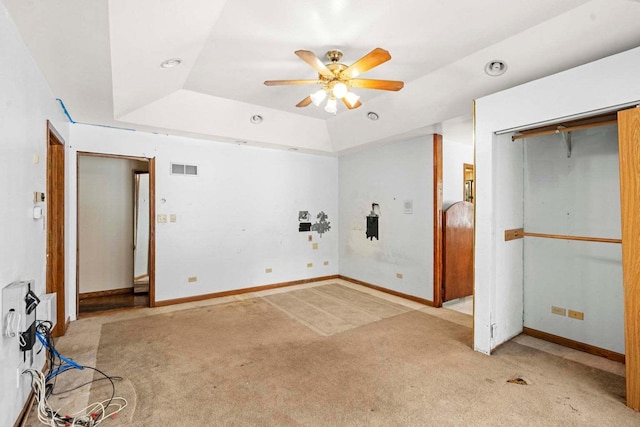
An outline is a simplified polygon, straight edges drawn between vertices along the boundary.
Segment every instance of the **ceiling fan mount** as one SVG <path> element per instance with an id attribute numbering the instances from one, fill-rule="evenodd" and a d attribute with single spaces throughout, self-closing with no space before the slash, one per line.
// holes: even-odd
<path id="1" fill-rule="evenodd" d="M 263 83 L 268 86 L 285 85 L 297 85 L 320 84 L 321 88 L 298 103 L 295 107 L 305 107 L 313 103 L 318 106 L 327 97 L 326 111 L 335 114 L 337 113 L 336 100 L 341 99 L 347 108 L 354 109 L 360 106 L 359 96 L 351 92 L 351 88 L 397 91 L 403 88 L 403 81 L 367 79 L 357 78 L 363 73 L 391 59 L 389 52 L 380 48 L 376 48 L 361 58 L 350 66 L 340 63 L 343 53 L 336 49 L 330 50 L 325 54 L 331 63 L 325 65 L 313 52 L 305 50 L 299 50 L 294 53 L 318 72 L 318 79 L 286 80 L 268 80 Z"/>
<path id="2" fill-rule="evenodd" d="M 334 50 L 330 50 L 326 53 L 326 57 L 333 63 L 340 61 L 343 55 L 342 51 L 335 49 Z"/>

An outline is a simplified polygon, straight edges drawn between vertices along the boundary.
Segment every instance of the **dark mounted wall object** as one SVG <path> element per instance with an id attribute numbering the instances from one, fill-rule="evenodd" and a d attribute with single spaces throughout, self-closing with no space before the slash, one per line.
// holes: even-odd
<path id="1" fill-rule="evenodd" d="M 379 241 L 379 224 L 378 220 L 380 212 L 379 204 L 375 203 L 372 203 L 372 209 L 370 214 L 366 217 L 367 219 L 366 238 L 373 240 L 374 236 Z"/>
<path id="2" fill-rule="evenodd" d="M 379 231 L 378 218 L 379 217 L 370 215 L 366 217 L 367 219 L 366 238 L 373 240 L 374 236 L 378 241 L 379 239 Z"/>
<path id="3" fill-rule="evenodd" d="M 311 230 L 311 223 L 309 222 L 300 222 L 299 225 L 299 232 L 310 232 Z"/>

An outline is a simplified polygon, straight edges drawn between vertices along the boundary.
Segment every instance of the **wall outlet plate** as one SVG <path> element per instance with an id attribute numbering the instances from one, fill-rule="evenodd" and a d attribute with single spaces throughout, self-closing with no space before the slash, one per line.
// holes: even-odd
<path id="1" fill-rule="evenodd" d="M 188 282 L 191 283 L 197 282 L 198 280 L 197 276 L 191 276 L 189 277 L 188 278 Z"/>
<path id="2" fill-rule="evenodd" d="M 564 308 L 553 306 L 551 308 L 551 312 L 554 314 L 564 316 L 566 316 L 566 309 Z"/>

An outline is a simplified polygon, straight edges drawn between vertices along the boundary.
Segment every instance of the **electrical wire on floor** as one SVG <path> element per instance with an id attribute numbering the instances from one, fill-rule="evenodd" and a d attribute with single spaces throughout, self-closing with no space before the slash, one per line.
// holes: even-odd
<path id="1" fill-rule="evenodd" d="M 49 426 L 81 426 L 86 427 L 97 426 L 106 419 L 114 417 L 128 405 L 125 398 L 115 396 L 116 391 L 114 381 L 123 379 L 116 376 L 110 376 L 95 367 L 81 365 L 61 355 L 57 350 L 51 333 L 52 325 L 50 321 L 38 322 L 36 329 L 36 335 L 42 346 L 47 352 L 47 368 L 45 373 L 32 369 L 28 369 L 22 372 L 31 376 L 32 388 L 37 401 L 37 412 L 39 421 Z M 58 411 L 53 410 L 48 400 L 49 396 L 67 393 L 96 382 L 106 380 L 111 383 L 111 396 L 103 401 L 94 403 L 81 410 L 71 414 L 62 414 Z M 101 377 L 64 391 L 54 392 L 58 375 L 73 370 L 89 369 L 99 373 Z"/>

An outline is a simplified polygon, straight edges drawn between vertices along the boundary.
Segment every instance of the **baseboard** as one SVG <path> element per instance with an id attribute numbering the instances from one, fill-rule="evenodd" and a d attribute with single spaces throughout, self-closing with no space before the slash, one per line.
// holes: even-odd
<path id="1" fill-rule="evenodd" d="M 524 334 L 560 345 L 609 359 L 621 363 L 625 363 L 625 355 L 616 352 L 591 345 L 541 331 L 526 327 L 524 327 L 523 332 Z"/>
<path id="2" fill-rule="evenodd" d="M 132 294 L 134 289 L 133 287 L 126 287 L 128 288 L 123 288 L 107 290 L 90 292 L 83 293 L 79 293 L 79 299 L 87 298 L 100 297 L 112 296 L 117 295 Z"/>
<path id="3" fill-rule="evenodd" d="M 339 278 L 346 281 L 366 287 L 386 293 L 396 296 L 423 304 L 428 306 L 435 307 L 434 302 L 426 299 L 411 295 L 389 289 L 379 286 L 348 277 L 339 275 Z"/>
<path id="4" fill-rule="evenodd" d="M 13 426 L 16 427 L 25 427 L 29 414 L 31 408 L 33 404 L 35 398 L 35 394 L 31 391 L 18 417 Z"/>
<path id="5" fill-rule="evenodd" d="M 244 288 L 233 290 L 207 294 L 168 300 L 155 301 L 155 307 L 159 307 L 190 302 L 195 302 L 210 299 L 236 295 L 273 289 L 321 281 L 341 278 L 337 275 L 332 275 L 287 282 L 266 285 L 248 288 Z"/>

